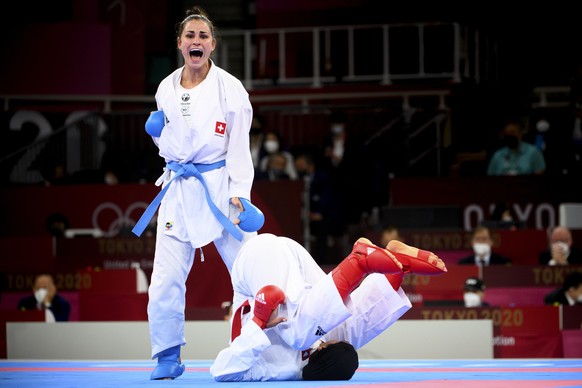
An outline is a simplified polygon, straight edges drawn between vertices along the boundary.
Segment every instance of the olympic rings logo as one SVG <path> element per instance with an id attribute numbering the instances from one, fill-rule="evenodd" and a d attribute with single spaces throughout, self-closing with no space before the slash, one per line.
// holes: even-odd
<path id="1" fill-rule="evenodd" d="M 137 221 L 141 215 L 141 211 L 135 220 L 132 216 L 133 212 L 138 209 L 146 209 L 149 204 L 144 202 L 135 202 L 129 205 L 125 212 L 116 204 L 111 202 L 104 202 L 97 206 L 93 212 L 92 217 L 92 227 L 99 230 L 103 233 L 103 237 L 113 237 L 117 236 L 123 227 L 128 227 L 133 228 Z M 113 219 L 107 228 L 100 224 L 100 218 L 103 223 L 103 218 L 107 218 L 108 222 L 112 217 Z M 155 220 L 155 215 L 153 219 Z"/>

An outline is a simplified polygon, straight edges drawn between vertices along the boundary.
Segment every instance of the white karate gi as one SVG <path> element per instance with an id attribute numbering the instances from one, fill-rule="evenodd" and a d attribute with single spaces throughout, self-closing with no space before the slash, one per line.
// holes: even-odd
<path id="1" fill-rule="evenodd" d="M 166 122 L 159 138 L 153 137 L 161 156 L 168 162 L 173 161 L 181 163 L 211 164 L 225 159 L 225 167 L 202 173 L 211 197 L 215 205 L 231 220 L 238 218 L 238 210 L 228 202 L 231 197 L 241 197 L 251 200 L 250 195 L 254 174 L 254 169 L 250 153 L 249 134 L 253 113 L 248 94 L 240 81 L 212 63 L 206 79 L 195 88 L 194 98 L 189 102 L 189 126 L 183 114 L 181 102 L 177 94 L 183 68 L 177 69 L 160 83 L 155 97 L 159 111 L 163 110 Z M 159 352 L 177 345 L 185 345 L 184 320 L 186 281 L 193 264 L 195 249 L 213 242 L 229 271 L 243 242 L 257 233 L 242 232 L 244 241 L 239 241 L 227 232 L 212 213 L 207 201 L 204 187 L 196 177 L 182 177 L 172 181 L 159 207 L 154 264 L 149 291 L 148 315 L 152 348 L 152 358 L 156 358 Z M 174 173 L 167 169 L 159 181 L 169 182 Z"/>
<path id="2" fill-rule="evenodd" d="M 305 249 L 293 240 L 268 234 L 260 234 L 245 243 L 234 264 L 231 277 L 235 293 L 234 311 L 247 300 L 253 307 L 255 294 L 265 285 L 276 285 L 284 291 L 286 296 L 285 304 L 280 305 L 278 315 L 289 319 L 273 328 L 262 330 L 252 320 L 253 312 L 243 315 L 241 333 L 228 347 L 220 352 L 210 368 L 210 372 L 216 381 L 242 381 L 301 380 L 301 372 L 308 360 L 303 358 L 301 350 L 309 349 L 320 340 L 341 340 L 349 342 L 357 349 L 363 346 L 390 326 L 411 308 L 411 303 L 401 288 L 396 292 L 383 274 L 369 274 L 357 289 L 353 291 L 347 301 L 343 302 L 330 274 L 325 274 Z"/>

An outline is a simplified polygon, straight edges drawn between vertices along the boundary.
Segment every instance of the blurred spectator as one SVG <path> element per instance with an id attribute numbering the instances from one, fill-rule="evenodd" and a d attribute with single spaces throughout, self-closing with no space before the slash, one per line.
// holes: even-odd
<path id="1" fill-rule="evenodd" d="M 297 172 L 295 168 L 295 162 L 293 154 L 286 150 L 283 144 L 282 139 L 279 133 L 274 131 L 267 131 L 264 136 L 263 147 L 262 147 L 265 153 L 260 160 L 259 169 L 260 173 L 265 173 L 269 168 L 271 156 L 278 155 L 277 158 L 283 156 L 286 160 L 284 173 L 292 180 L 297 180 Z"/>
<path id="2" fill-rule="evenodd" d="M 517 216 L 515 212 L 512 207 L 507 203 L 501 202 L 496 204 L 489 220 L 484 221 L 481 223 L 493 229 L 504 229 L 515 230 L 523 227 L 524 223 L 519 221 Z"/>
<path id="3" fill-rule="evenodd" d="M 275 152 L 267 156 L 267 163 L 265 167 L 261 171 L 257 172 L 256 179 L 259 180 L 267 180 L 271 181 L 284 180 L 289 180 L 291 179 L 288 173 L 288 165 L 290 162 L 289 158 L 282 152 Z"/>
<path id="4" fill-rule="evenodd" d="M 390 241 L 395 240 L 402 241 L 400 242 L 405 242 L 403 238 L 400 234 L 399 230 L 396 226 L 392 225 L 390 225 L 383 228 L 381 234 L 380 241 L 381 239 L 380 246 L 382 247 L 386 247 Z"/>
<path id="5" fill-rule="evenodd" d="M 342 217 L 347 225 L 361 222 L 361 218 L 364 212 L 369 211 L 375 204 L 376 182 L 376 172 L 375 167 L 370 165 L 364 151 L 360 131 L 355 130 L 351 131 L 348 127 L 347 114 L 343 111 L 338 111 L 330 114 L 330 133 L 324 144 L 323 161 L 322 169 L 329 171 L 338 199 L 338 203 L 342 210 Z"/>
<path id="6" fill-rule="evenodd" d="M 347 138 L 346 127 L 346 115 L 342 112 L 336 112 L 330 116 L 330 136 L 326 142 L 324 150 L 324 154 L 329 164 L 329 168 L 339 168 L 343 160 L 345 151 Z"/>
<path id="7" fill-rule="evenodd" d="M 328 248 L 334 245 L 337 238 L 343 234 L 343 225 L 339 205 L 335 196 L 330 175 L 324 170 L 318 167 L 312 155 L 304 153 L 298 155 L 295 161 L 296 169 L 299 175 L 309 187 L 309 216 L 310 234 L 315 244 L 314 257 L 320 264 L 328 262 Z"/>
<path id="8" fill-rule="evenodd" d="M 535 144 L 538 149 L 543 153 L 546 149 L 547 145 L 547 136 L 551 126 L 547 118 L 543 115 L 537 120 L 536 125 Z"/>
<path id="9" fill-rule="evenodd" d="M 251 155 L 255 171 L 259 170 L 260 161 L 263 155 L 262 153 L 264 137 L 264 132 L 263 117 L 255 113 L 251 124 L 250 133 L 250 143 Z"/>
<path id="10" fill-rule="evenodd" d="M 541 252 L 539 256 L 539 263 L 542 265 L 559 265 L 582 264 L 582 251 L 573 246 L 573 240 L 571 230 L 564 226 L 557 226 L 553 228 L 549 237 L 549 248 Z"/>
<path id="11" fill-rule="evenodd" d="M 52 213 L 47 217 L 46 222 L 46 229 L 52 236 L 57 237 L 64 237 L 66 230 L 70 227 L 69 222 L 65 215 L 61 213 Z"/>
<path id="12" fill-rule="evenodd" d="M 550 305 L 563 305 L 570 306 L 582 304 L 582 272 L 576 271 L 572 271 L 566 275 L 562 286 L 554 290 L 545 296 L 544 303 Z"/>
<path id="13" fill-rule="evenodd" d="M 44 185 L 48 187 L 57 185 L 66 184 L 68 178 L 66 172 L 65 162 L 62 161 L 62 157 L 55 157 L 55 160 L 48 161 L 42 164 L 40 168 L 41 174 L 44 180 Z"/>
<path id="14" fill-rule="evenodd" d="M 484 301 L 485 295 L 485 285 L 482 280 L 475 277 L 471 277 L 466 279 L 463 290 L 464 294 L 463 295 L 464 303 L 465 307 L 469 308 L 480 307 L 487 307 L 490 305 Z"/>
<path id="15" fill-rule="evenodd" d="M 232 302 L 230 301 L 224 301 L 223 303 L 222 301 L 221 308 L 223 309 L 224 315 L 223 319 L 226 321 L 230 321 L 233 312 L 232 309 Z"/>
<path id="16" fill-rule="evenodd" d="M 52 276 L 48 274 L 40 274 L 35 279 L 33 289 L 33 295 L 22 298 L 19 303 L 18 308 L 23 311 L 30 310 L 45 310 L 46 322 L 65 321 L 69 321 L 70 309 L 70 304 L 66 299 L 59 295 Z"/>
<path id="17" fill-rule="evenodd" d="M 499 265 L 507 265 L 511 264 L 510 259 L 506 257 L 493 252 L 492 251 L 493 241 L 489 227 L 483 226 L 478 226 L 473 230 L 472 235 L 471 242 L 474 253 L 472 255 L 459 259 L 458 264 L 461 265 L 476 265 L 480 266 Z"/>
<path id="18" fill-rule="evenodd" d="M 571 89 L 570 114 L 568 132 L 559 137 L 561 141 L 557 151 L 553 155 L 564 157 L 565 153 L 565 167 L 561 172 L 565 174 L 582 176 L 582 61 L 577 64 L 576 74 L 571 81 Z"/>
<path id="19" fill-rule="evenodd" d="M 545 172 L 546 166 L 544 155 L 536 146 L 527 142 L 523 141 L 525 131 L 521 123 L 516 120 L 509 120 L 503 128 L 503 138 L 505 146 L 495 151 L 488 164 L 487 174 L 491 176 L 532 175 L 541 175 Z"/>

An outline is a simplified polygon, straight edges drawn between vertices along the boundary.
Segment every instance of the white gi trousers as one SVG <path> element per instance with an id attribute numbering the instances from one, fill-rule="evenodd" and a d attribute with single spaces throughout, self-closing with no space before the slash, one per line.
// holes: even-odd
<path id="1" fill-rule="evenodd" d="M 189 242 L 178 241 L 174 236 L 165 235 L 162 228 L 158 227 L 154 265 L 149 293 L 148 314 L 150 335 L 152 348 L 152 359 L 157 357 L 159 352 L 177 345 L 185 346 L 186 342 L 184 331 L 186 299 L 186 282 L 194 261 L 195 250 Z M 234 262 L 237 253 L 244 241 L 257 233 L 243 233 L 244 239 L 241 243 L 224 229 L 222 234 L 214 243 L 225 264 Z M 227 269 L 232 266 L 227 264 Z"/>

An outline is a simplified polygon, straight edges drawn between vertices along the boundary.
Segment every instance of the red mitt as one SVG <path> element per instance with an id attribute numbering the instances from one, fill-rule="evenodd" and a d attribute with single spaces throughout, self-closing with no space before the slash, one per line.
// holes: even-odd
<path id="1" fill-rule="evenodd" d="M 254 313 L 253 321 L 263 329 L 266 327 L 273 312 L 279 305 L 285 302 L 285 294 L 281 288 L 273 285 L 267 285 L 260 289 L 255 296 Z"/>

